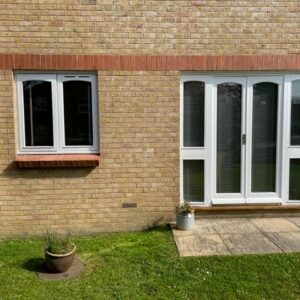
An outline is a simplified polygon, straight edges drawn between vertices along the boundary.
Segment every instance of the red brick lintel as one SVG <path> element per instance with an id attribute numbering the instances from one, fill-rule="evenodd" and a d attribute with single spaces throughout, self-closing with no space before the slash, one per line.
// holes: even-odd
<path id="1" fill-rule="evenodd" d="M 49 55 L 27 54 L 0 54 L 0 70 L 101 70 L 138 71 L 170 71 L 174 70 L 187 71 L 249 71 L 253 70 L 257 71 L 300 70 L 300 54 L 290 55 L 243 55 L 221 56 L 183 55 L 185 56 L 175 55 L 171 56 L 165 55 Z"/>
<path id="2" fill-rule="evenodd" d="M 29 154 L 31 155 L 17 155 L 14 161 L 14 165 L 19 168 L 42 168 L 75 167 L 94 167 L 99 166 L 100 159 L 100 155 L 92 154 L 63 154 L 35 155 Z"/>

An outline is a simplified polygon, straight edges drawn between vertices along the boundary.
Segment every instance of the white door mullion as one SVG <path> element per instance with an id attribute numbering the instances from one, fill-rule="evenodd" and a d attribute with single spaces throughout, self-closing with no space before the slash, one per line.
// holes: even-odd
<path id="1" fill-rule="evenodd" d="M 242 113 L 241 120 L 241 180 L 241 193 L 244 199 L 245 197 L 247 188 L 246 185 L 246 179 L 245 181 L 246 173 L 246 157 L 247 137 L 247 123 L 246 125 L 247 119 L 247 82 L 246 78 L 243 78 L 242 93 L 242 105 L 241 109 Z M 244 134 L 246 138 L 244 145 Z"/>
<path id="2" fill-rule="evenodd" d="M 205 91 L 205 139 L 206 155 L 206 159 L 204 163 L 204 196 L 205 194 L 204 200 L 207 205 L 211 204 L 211 201 L 213 194 L 212 184 L 213 180 L 212 180 L 214 172 L 213 171 L 213 151 L 210 150 L 213 148 L 213 119 L 214 121 L 213 114 L 214 114 L 212 97 L 213 99 L 213 80 L 212 76 L 208 76 L 206 80 Z"/>
<path id="3" fill-rule="evenodd" d="M 246 109 L 247 113 L 246 114 L 246 148 L 245 169 L 245 187 L 246 185 L 245 197 L 248 198 L 250 197 L 251 189 L 251 183 L 252 177 L 251 179 L 252 159 L 252 117 L 253 105 L 252 101 L 253 95 L 253 86 L 250 82 L 248 77 L 247 79 L 247 90 Z"/>

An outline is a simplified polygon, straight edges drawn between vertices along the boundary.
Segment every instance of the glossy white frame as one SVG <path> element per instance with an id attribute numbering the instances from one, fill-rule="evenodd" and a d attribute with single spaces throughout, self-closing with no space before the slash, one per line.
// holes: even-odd
<path id="1" fill-rule="evenodd" d="M 212 196 L 211 193 L 211 181 L 209 180 L 211 172 L 210 161 L 211 152 L 209 151 L 212 140 L 212 135 L 211 128 L 205 124 L 208 123 L 212 113 L 212 102 L 208 100 L 211 99 L 212 85 L 212 76 L 206 76 L 182 75 L 180 83 L 180 148 L 180 203 L 184 203 L 183 194 L 183 160 L 204 160 L 204 202 L 193 202 L 192 205 L 208 205 Z M 206 83 L 205 84 L 204 115 L 205 116 L 204 125 L 204 147 L 184 147 L 183 144 L 184 105 L 183 101 L 184 83 L 190 81 L 197 81 Z"/>
<path id="2" fill-rule="evenodd" d="M 284 106 L 286 118 L 284 121 L 284 125 L 283 130 L 288 133 L 284 137 L 284 144 L 288 145 L 283 150 L 283 154 L 285 162 L 282 167 L 282 180 L 283 184 L 282 187 L 283 201 L 288 204 L 295 204 L 300 203 L 300 199 L 298 200 L 289 200 L 289 188 L 290 166 L 290 159 L 300 159 L 300 146 L 290 144 L 291 130 L 291 107 L 292 85 L 293 81 L 300 80 L 300 74 L 286 74 L 284 82 L 286 92 L 284 96 L 284 100 L 285 104 Z"/>
<path id="3" fill-rule="evenodd" d="M 61 74 L 43 73 L 19 73 L 15 75 L 17 94 L 18 131 L 18 154 L 47 154 L 76 153 L 99 153 L 98 122 L 98 110 L 97 91 L 96 76 L 88 74 L 60 73 Z M 91 82 L 92 88 L 92 107 L 93 129 L 93 145 L 89 146 L 66 146 L 64 139 L 63 87 L 63 81 L 78 80 Z M 52 102 L 53 124 L 53 140 L 54 144 L 53 147 L 47 146 L 26 146 L 25 141 L 25 129 L 23 88 L 22 83 L 29 80 L 41 80 L 51 82 L 52 90 Z"/>
<path id="4" fill-rule="evenodd" d="M 289 171 L 290 159 L 295 158 L 300 158 L 300 146 L 290 146 L 291 85 L 292 81 L 296 80 L 300 80 L 300 74 L 264 73 L 231 73 L 197 74 L 191 73 L 182 75 L 180 83 L 180 202 L 183 203 L 183 160 L 204 160 L 204 171 L 205 189 L 204 193 L 205 197 L 204 202 L 193 202 L 193 205 L 232 204 L 266 204 L 279 203 L 287 205 L 292 204 L 300 204 L 300 200 L 289 200 Z M 216 193 L 216 173 L 215 169 L 216 161 L 216 83 L 225 82 L 232 82 L 232 80 L 243 82 L 245 89 L 245 93 L 243 96 L 243 133 L 246 133 L 246 145 L 243 150 L 245 163 L 243 164 L 249 168 L 244 167 L 244 184 L 243 191 L 244 195 L 224 195 Z M 278 85 L 277 153 L 276 164 L 277 168 L 276 173 L 276 193 L 251 193 L 251 159 L 252 119 L 252 101 L 248 100 L 252 98 L 252 85 L 260 82 L 272 82 Z M 183 84 L 187 81 L 201 81 L 205 83 L 205 128 L 204 147 L 200 148 L 183 147 Z"/>
<path id="5" fill-rule="evenodd" d="M 217 185 L 217 178 L 216 174 L 217 166 L 217 104 L 217 88 L 219 84 L 226 83 L 234 83 L 238 84 L 242 86 L 241 113 L 241 131 L 242 129 L 241 135 L 246 134 L 245 127 L 245 109 L 246 87 L 246 80 L 244 77 L 232 76 L 215 76 L 214 78 L 212 104 L 213 102 L 213 115 L 212 122 L 213 142 L 211 147 L 212 149 L 212 166 L 213 174 L 212 178 L 213 184 L 213 195 L 212 202 L 215 204 L 231 204 L 234 198 L 234 203 L 239 204 L 245 203 L 244 192 L 245 192 L 244 177 L 243 173 L 245 162 L 245 145 L 241 145 L 241 176 L 240 180 L 241 186 L 241 193 L 217 193 L 216 189 Z"/>

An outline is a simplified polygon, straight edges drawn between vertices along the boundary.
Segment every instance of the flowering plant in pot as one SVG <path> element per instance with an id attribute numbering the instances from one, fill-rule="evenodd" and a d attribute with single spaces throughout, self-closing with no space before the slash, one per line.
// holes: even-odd
<path id="1" fill-rule="evenodd" d="M 176 213 L 177 213 L 176 220 L 176 224 L 178 229 L 183 230 L 190 230 L 193 228 L 194 224 L 194 210 L 189 203 L 185 201 L 185 202 L 178 207 L 177 206 Z"/>
<path id="2" fill-rule="evenodd" d="M 62 273 L 67 271 L 71 266 L 74 260 L 75 256 L 76 246 L 72 241 L 70 231 L 63 234 L 58 233 L 54 231 L 48 231 L 43 235 L 46 243 L 45 248 L 45 261 L 47 269 L 52 272 L 57 273 Z"/>

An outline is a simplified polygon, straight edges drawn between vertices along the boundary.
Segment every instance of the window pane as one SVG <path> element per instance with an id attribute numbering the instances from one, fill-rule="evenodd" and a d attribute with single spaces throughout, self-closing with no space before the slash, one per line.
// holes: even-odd
<path id="1" fill-rule="evenodd" d="M 205 84 L 202 82 L 198 82 L 185 82 L 184 85 L 184 147 L 204 147 L 204 92 Z"/>
<path id="2" fill-rule="evenodd" d="M 51 84 L 50 82 L 33 80 L 31 81 L 24 81 L 23 84 L 24 106 L 25 139 L 25 146 L 53 146 L 53 129 L 52 106 L 52 97 Z"/>
<path id="3" fill-rule="evenodd" d="M 291 159 L 290 162 L 290 170 L 289 189 L 289 199 L 292 200 L 300 200 L 300 159 Z"/>
<path id="4" fill-rule="evenodd" d="M 277 102 L 278 88 L 277 84 L 265 82 L 256 84 L 253 87 L 253 114 L 252 137 L 252 192 L 275 192 L 276 184 L 276 160 L 277 126 Z"/>
<path id="5" fill-rule="evenodd" d="M 300 145 L 300 80 L 297 80 L 292 82 L 292 89 L 291 110 L 291 139 L 290 141 L 291 145 Z"/>
<path id="6" fill-rule="evenodd" d="M 217 94 L 217 193 L 241 193 L 241 113 L 242 87 L 240 84 L 232 83 L 225 83 L 218 85 Z"/>
<path id="7" fill-rule="evenodd" d="M 69 146 L 74 145 L 93 145 L 92 116 L 92 105 L 91 84 L 90 82 L 80 81 L 68 81 L 63 83 L 64 103 L 64 110 L 65 132 L 65 144 Z"/>
<path id="8" fill-rule="evenodd" d="M 186 160 L 183 162 L 184 174 L 184 199 L 185 201 L 196 202 L 203 202 L 204 200 L 204 161 L 202 160 Z"/>

